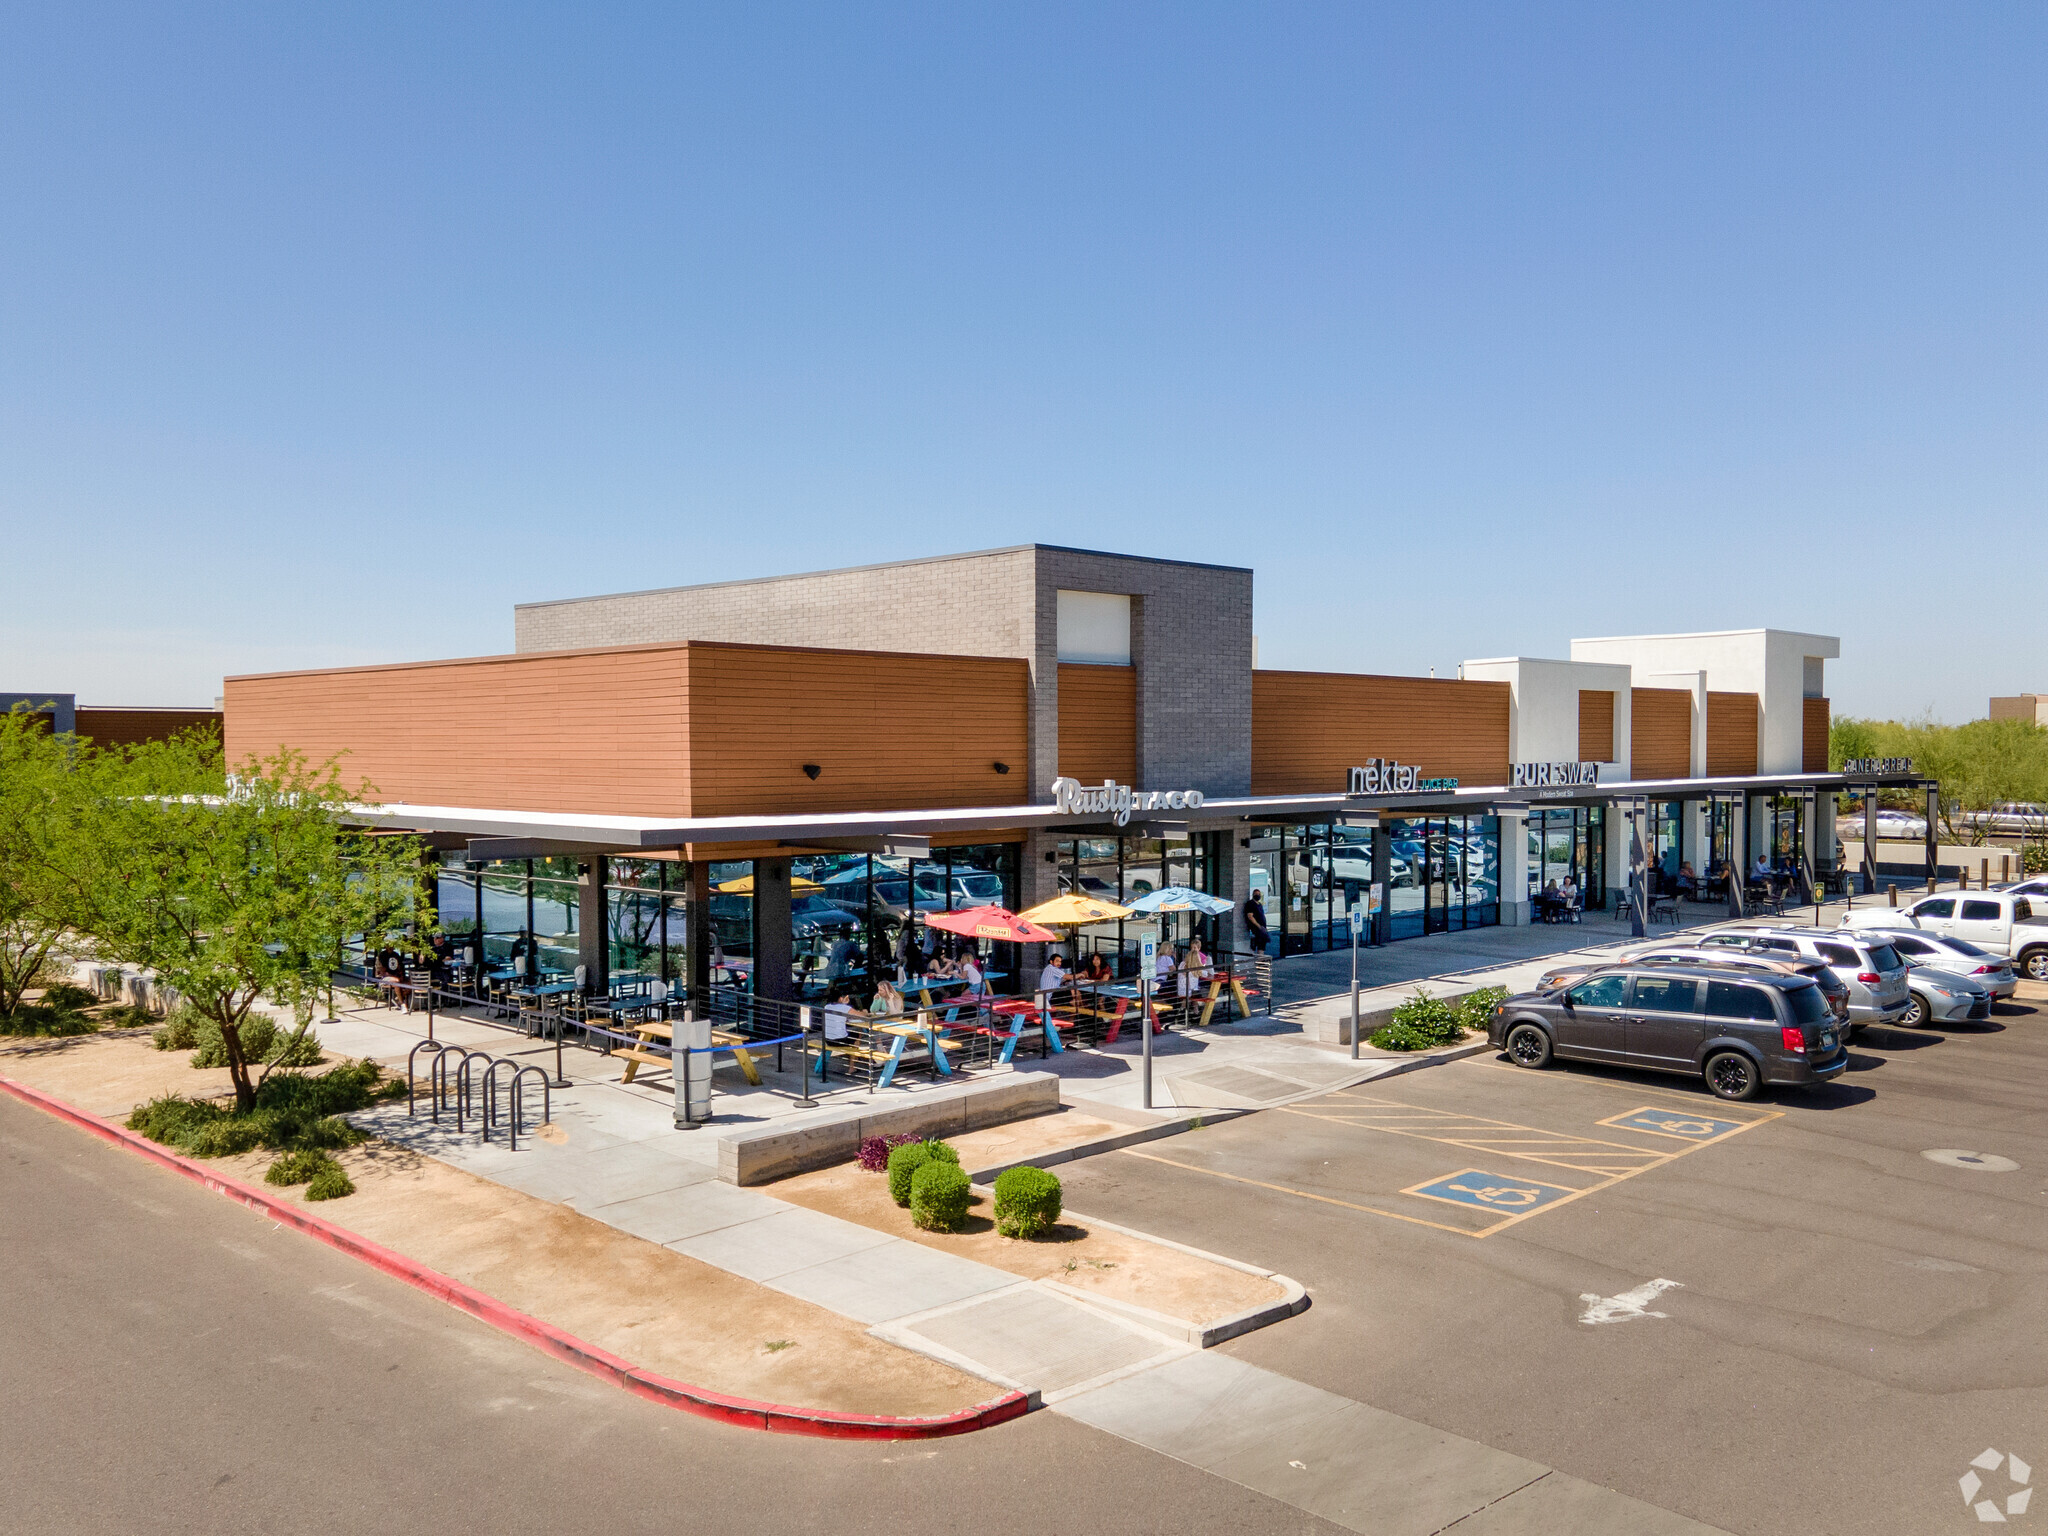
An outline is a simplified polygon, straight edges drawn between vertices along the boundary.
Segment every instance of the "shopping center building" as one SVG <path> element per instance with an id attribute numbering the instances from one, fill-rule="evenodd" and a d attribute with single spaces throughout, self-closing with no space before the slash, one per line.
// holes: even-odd
<path id="1" fill-rule="evenodd" d="M 1840 655 L 1836 639 L 1776 629 L 1574 640 L 1568 658 L 1469 660 L 1454 680 L 1255 668 L 1252 571 L 1034 545 L 830 572 L 522 605 L 513 655 L 228 678 L 224 730 L 231 763 L 290 746 L 375 786 L 366 824 L 423 833 L 438 853 L 441 921 L 500 955 L 523 935 L 561 962 L 693 981 L 744 975 L 764 997 L 814 997 L 832 978 L 874 968 L 912 935 L 907 913 L 994 903 L 1021 909 L 1067 889 L 1124 900 L 1170 884 L 1230 897 L 1232 916 L 1154 918 L 1148 931 L 1243 947 L 1243 903 L 1261 892 L 1280 954 L 1345 946 L 1354 909 L 1375 941 L 1532 919 L 1537 894 L 1570 881 L 1594 910 L 1623 899 L 1635 856 L 1675 874 L 1766 855 L 1791 867 L 1834 860 L 1833 795 L 1852 781 L 1828 772 L 1825 664 Z M 1142 931 L 1132 920 L 1078 933 L 1082 945 L 1124 945 Z M 989 958 L 1013 979 L 1040 958 L 1001 948 Z M 1920 781 L 1897 774 L 1853 781 L 1893 788 Z"/>

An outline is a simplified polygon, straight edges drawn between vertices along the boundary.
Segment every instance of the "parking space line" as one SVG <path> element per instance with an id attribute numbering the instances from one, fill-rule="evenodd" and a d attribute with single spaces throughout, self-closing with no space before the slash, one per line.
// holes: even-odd
<path id="1" fill-rule="evenodd" d="M 1431 1179 L 1401 1191 L 1402 1195 L 1499 1210 L 1501 1202 L 1486 1203 L 1476 1190 L 1461 1190 L 1453 1181 L 1473 1177 L 1495 1179 L 1500 1188 L 1524 1187 L 1541 1192 L 1532 1205 L 1481 1229 L 1459 1227 L 1372 1205 L 1331 1197 L 1124 1147 L 1123 1154 L 1290 1196 L 1476 1238 L 1487 1238 L 1545 1212 L 1594 1194 L 1784 1116 L 1784 1111 L 1757 1111 L 1754 1120 L 1702 1115 L 1686 1104 L 1683 1115 L 1653 1102 L 1594 1123 L 1682 1143 L 1678 1146 L 1640 1146 L 1343 1092 L 1346 1113 L 1328 1113 L 1305 1105 L 1285 1106 L 1276 1111 L 1592 1175 L 1598 1181 L 1583 1188 L 1504 1179 L 1469 1169 Z M 1688 1129 L 1659 1131 L 1653 1126 L 1665 1121 Z M 1701 1135 L 1701 1122 L 1728 1128 Z M 1651 1124 L 1613 1124 L 1647 1116 Z M 1491 1134 L 1522 1131 L 1526 1136 Z M 1544 1153 L 1516 1148 L 1543 1148 Z"/>

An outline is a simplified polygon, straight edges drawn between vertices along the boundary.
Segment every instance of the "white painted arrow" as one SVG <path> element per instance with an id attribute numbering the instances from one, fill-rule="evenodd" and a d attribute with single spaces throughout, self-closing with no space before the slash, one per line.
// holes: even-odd
<path id="1" fill-rule="evenodd" d="M 1612 1297 L 1602 1297 L 1592 1293 L 1582 1293 L 1580 1299 L 1587 1306 L 1580 1319 L 1583 1324 L 1605 1324 L 1640 1318 L 1666 1318 L 1669 1314 L 1647 1310 L 1648 1304 L 1668 1289 L 1682 1288 L 1680 1282 L 1659 1278 Z"/>

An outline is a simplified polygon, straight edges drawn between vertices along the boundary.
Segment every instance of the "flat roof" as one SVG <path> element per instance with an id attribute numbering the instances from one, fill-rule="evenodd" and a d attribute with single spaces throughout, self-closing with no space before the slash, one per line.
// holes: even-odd
<path id="1" fill-rule="evenodd" d="M 1113 560 L 1252 574 L 1251 568 L 1040 543 L 1025 544 L 818 570 L 589 595 L 514 604 L 514 611 L 622 598 L 711 590 L 854 574 L 953 561 L 975 560 L 1042 550 Z"/>

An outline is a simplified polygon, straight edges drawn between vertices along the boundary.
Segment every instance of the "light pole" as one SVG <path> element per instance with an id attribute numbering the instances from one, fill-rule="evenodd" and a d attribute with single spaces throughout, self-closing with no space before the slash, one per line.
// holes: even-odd
<path id="1" fill-rule="evenodd" d="M 1359 979 L 1358 972 L 1359 946 L 1364 920 L 1364 911 L 1354 905 L 1348 915 L 1351 939 L 1351 1055 L 1354 1060 L 1360 1059 L 1360 1030 L 1361 1024 Z"/>
<path id="2" fill-rule="evenodd" d="M 1143 1107 L 1149 1111 L 1153 1106 L 1151 988 L 1156 959 L 1156 938 L 1145 938 L 1140 945 L 1140 971 L 1141 1011 L 1139 1023 L 1142 1045 L 1143 1067 Z"/>

